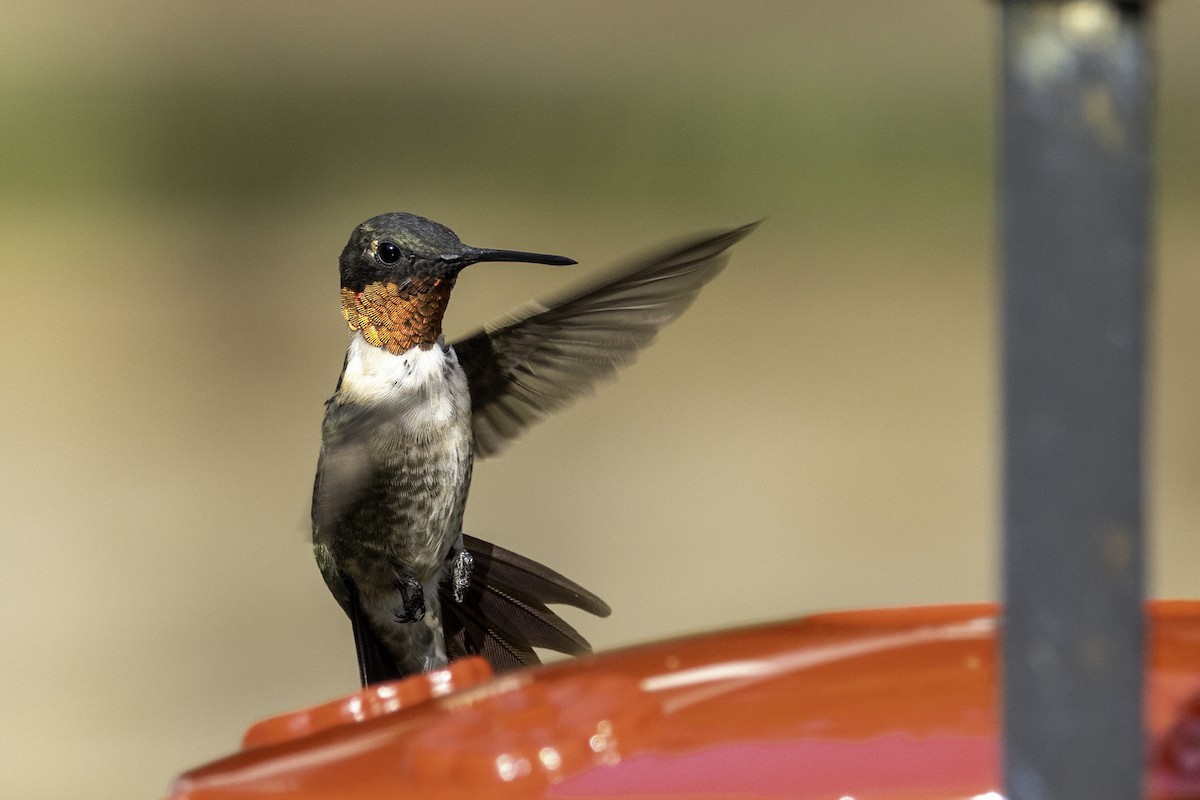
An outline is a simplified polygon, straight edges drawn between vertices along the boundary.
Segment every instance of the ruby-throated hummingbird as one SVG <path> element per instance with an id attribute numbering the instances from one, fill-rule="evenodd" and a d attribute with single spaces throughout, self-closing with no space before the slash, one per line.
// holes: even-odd
<path id="1" fill-rule="evenodd" d="M 357 226 L 339 259 L 342 309 L 350 329 L 350 342 L 335 393 L 327 403 L 312 511 L 314 549 L 324 580 L 352 622 L 363 685 L 441 667 L 450 658 L 480 652 L 499 670 L 537 662 L 534 646 L 574 654 L 590 650 L 587 641 L 545 604 L 566 603 L 605 617 L 610 608 L 598 597 L 543 565 L 461 532 L 474 458 L 490 456 L 529 425 L 612 374 L 685 309 L 728 260 L 727 249 L 755 228 L 751 225 L 708 236 L 636 260 L 601 281 L 550 303 L 538 304 L 447 346 L 442 336 L 442 318 L 460 271 L 477 262 L 512 261 L 553 265 L 575 264 L 567 257 L 466 246 L 447 227 L 409 213 L 389 213 Z"/>

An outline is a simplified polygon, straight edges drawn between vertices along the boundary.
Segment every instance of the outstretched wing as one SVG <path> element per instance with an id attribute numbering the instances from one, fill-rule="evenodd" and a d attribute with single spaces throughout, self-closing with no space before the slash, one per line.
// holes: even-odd
<path id="1" fill-rule="evenodd" d="M 447 581 L 439 588 L 447 652 L 451 659 L 470 654 L 481 654 L 499 671 L 540 663 L 534 648 L 543 648 L 574 655 L 590 652 L 590 645 L 576 630 L 547 607 L 547 603 L 568 604 L 602 617 L 608 616 L 610 609 L 600 598 L 546 566 L 483 540 L 463 535 L 464 546 L 474 559 L 470 583 L 462 603 L 455 602 Z"/>
<path id="2" fill-rule="evenodd" d="M 749 234 L 758 222 L 714 235 L 696 238 L 676 247 L 635 260 L 600 282 L 555 301 L 538 304 L 453 344 L 469 383 L 476 455 L 483 458 L 494 454 L 532 423 L 584 393 L 634 359 L 639 350 L 649 344 L 660 329 L 678 317 L 689 306 L 704 285 L 719 273 L 728 261 L 728 248 Z"/>

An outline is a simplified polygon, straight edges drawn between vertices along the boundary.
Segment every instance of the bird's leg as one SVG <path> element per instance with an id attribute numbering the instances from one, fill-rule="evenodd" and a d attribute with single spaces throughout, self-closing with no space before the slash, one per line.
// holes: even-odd
<path id="1" fill-rule="evenodd" d="M 410 623 L 422 620 L 426 612 L 423 586 L 419 581 L 411 576 L 397 572 L 396 577 L 396 588 L 400 591 L 403 602 L 402 608 L 395 612 L 395 620 L 400 623 Z"/>
<path id="2" fill-rule="evenodd" d="M 461 531 L 455 543 L 451 548 L 446 558 L 451 567 L 449 576 L 454 601 L 461 604 L 464 600 L 466 591 L 469 586 L 474 563 L 473 556 L 464 548 Z"/>

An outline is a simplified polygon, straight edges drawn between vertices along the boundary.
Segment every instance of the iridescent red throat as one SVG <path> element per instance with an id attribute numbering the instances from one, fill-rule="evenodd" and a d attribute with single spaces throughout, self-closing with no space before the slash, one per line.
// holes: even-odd
<path id="1" fill-rule="evenodd" d="M 442 321 L 455 278 L 417 278 L 409 281 L 402 287 L 390 282 L 379 282 L 368 284 L 359 292 L 343 287 L 341 291 L 343 314 L 352 330 L 360 331 L 367 342 L 398 355 L 418 345 L 428 350 L 441 334 Z"/>

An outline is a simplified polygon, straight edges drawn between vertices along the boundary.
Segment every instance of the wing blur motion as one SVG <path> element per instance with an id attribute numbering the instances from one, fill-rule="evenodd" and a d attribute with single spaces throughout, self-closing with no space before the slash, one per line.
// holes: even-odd
<path id="1" fill-rule="evenodd" d="M 452 344 L 469 383 L 476 456 L 490 457 L 535 421 L 585 393 L 636 357 L 637 352 L 651 342 L 659 330 L 679 316 L 693 301 L 703 286 L 721 271 L 729 259 L 728 248 L 752 232 L 758 222 L 720 233 L 693 239 L 678 246 L 633 261 L 605 279 L 559 299 L 543 303 Z"/>
<path id="2" fill-rule="evenodd" d="M 591 646 L 576 630 L 547 607 L 548 603 L 568 604 L 602 617 L 608 616 L 611 610 L 600 598 L 562 575 L 530 559 L 474 537 L 463 535 L 464 547 L 475 558 L 470 584 L 462 603 L 455 602 L 448 584 L 444 582 L 440 591 L 447 653 L 451 659 L 470 654 L 483 654 L 497 671 L 541 663 L 533 648 L 543 648 L 574 655 L 590 652 Z"/>

